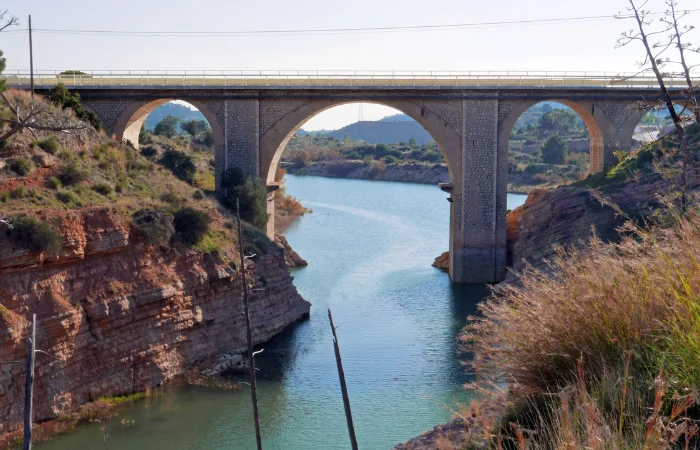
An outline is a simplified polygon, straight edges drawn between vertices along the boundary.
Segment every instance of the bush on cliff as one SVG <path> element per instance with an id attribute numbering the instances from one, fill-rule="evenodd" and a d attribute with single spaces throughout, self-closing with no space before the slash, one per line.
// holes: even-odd
<path id="1" fill-rule="evenodd" d="M 98 115 L 93 111 L 84 109 L 81 103 L 81 99 L 79 94 L 70 93 L 63 83 L 59 83 L 49 91 L 47 96 L 50 101 L 63 109 L 72 109 L 75 114 L 79 119 L 88 123 L 94 127 L 98 131 L 102 129 L 102 124 Z"/>
<path id="2" fill-rule="evenodd" d="M 76 162 L 70 162 L 62 167 L 59 171 L 57 177 L 61 183 L 65 186 L 70 186 L 78 184 L 88 179 L 90 175 L 89 171 L 83 168 Z"/>
<path id="3" fill-rule="evenodd" d="M 192 157 L 183 152 L 172 149 L 167 149 L 160 161 L 161 164 L 172 171 L 180 179 L 189 183 L 193 183 L 195 179 L 197 169 Z"/>
<path id="4" fill-rule="evenodd" d="M 202 241 L 208 232 L 211 221 L 211 217 L 205 212 L 190 207 L 186 207 L 177 211 L 174 217 L 174 225 L 175 231 L 180 239 L 187 245 L 192 246 L 197 244 Z"/>
<path id="5" fill-rule="evenodd" d="M 132 216 L 132 222 L 139 232 L 145 239 L 149 243 L 155 245 L 166 245 L 170 240 L 175 232 L 173 224 L 173 216 L 156 210 L 143 209 L 135 212 Z"/>
<path id="6" fill-rule="evenodd" d="M 262 229 L 266 226 L 268 220 L 267 207 L 267 190 L 260 180 L 244 174 L 240 169 L 236 168 L 226 170 L 222 177 L 221 190 L 219 194 L 219 198 L 223 205 L 235 213 L 236 211 L 236 199 L 239 202 L 241 218 L 259 228 Z"/>
<path id="7" fill-rule="evenodd" d="M 593 238 L 586 252 L 564 252 L 547 272 L 532 269 L 520 275 L 520 284 L 500 288 L 491 299 L 480 305 L 481 316 L 471 318 L 462 338 L 475 357 L 468 363 L 477 375 L 476 385 L 512 406 L 502 423 L 505 431 L 511 430 L 508 421 L 518 424 L 516 428 L 534 430 L 538 438 L 536 448 L 559 448 L 562 442 L 614 442 L 613 448 L 641 448 L 650 437 L 660 442 L 672 442 L 660 429 L 677 428 L 684 417 L 700 418 L 694 394 L 700 391 L 700 286 L 700 224 L 682 219 L 677 228 L 640 233 L 617 244 L 605 244 Z M 503 399 L 503 389 L 496 393 L 495 386 L 509 386 Z"/>
<path id="8" fill-rule="evenodd" d="M 11 220 L 11 227 L 7 231 L 7 235 L 16 246 L 32 251 L 51 253 L 58 253 L 62 245 L 62 237 L 51 225 L 41 222 L 33 217 L 21 216 Z"/>

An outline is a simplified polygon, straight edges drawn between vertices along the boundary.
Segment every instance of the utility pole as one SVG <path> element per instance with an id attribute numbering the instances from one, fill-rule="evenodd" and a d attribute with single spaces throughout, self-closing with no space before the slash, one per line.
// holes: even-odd
<path id="1" fill-rule="evenodd" d="M 32 429 L 33 407 L 33 392 L 34 376 L 36 336 L 36 314 L 32 315 L 31 335 L 28 344 L 28 351 L 26 367 L 25 396 L 24 421 L 24 439 L 23 450 L 32 450 Z"/>
<path id="2" fill-rule="evenodd" d="M 243 239 L 240 214 L 239 200 L 237 198 L 236 203 L 237 211 L 236 209 L 238 231 L 241 277 L 243 288 L 244 308 L 246 323 L 248 353 L 249 359 L 251 391 L 252 402 L 256 435 L 257 449 L 262 450 L 261 433 L 260 429 L 256 385 L 256 378 L 251 326 L 250 315 L 248 292 L 245 269 L 245 261 Z"/>
<path id="3" fill-rule="evenodd" d="M 34 98 L 34 84 L 33 61 L 33 56 L 32 33 L 32 28 L 31 15 L 29 15 L 28 23 L 29 33 L 29 40 L 30 62 L 30 83 L 31 95 L 32 101 Z"/>

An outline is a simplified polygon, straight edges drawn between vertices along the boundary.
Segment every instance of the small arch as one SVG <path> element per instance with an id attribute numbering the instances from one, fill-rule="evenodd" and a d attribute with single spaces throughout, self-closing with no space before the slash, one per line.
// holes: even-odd
<path id="1" fill-rule="evenodd" d="M 455 180 L 461 180 L 461 134 L 449 125 L 442 118 L 418 104 L 405 100 L 393 100 L 380 101 L 372 100 L 323 99 L 311 101 L 282 117 L 271 127 L 262 134 L 260 140 L 260 176 L 268 183 L 274 182 L 275 173 L 286 145 L 295 133 L 308 121 L 319 114 L 340 105 L 355 103 L 372 103 L 390 107 L 407 115 L 423 126 L 435 141 L 445 157 L 451 182 Z"/>
<path id="2" fill-rule="evenodd" d="M 125 142 L 129 141 L 134 147 L 138 149 L 138 138 L 141 127 L 150 113 L 160 106 L 167 103 L 178 100 L 177 98 L 167 98 L 163 99 L 156 99 L 136 101 L 127 106 L 117 119 L 111 130 L 114 138 Z M 223 127 L 215 113 L 202 101 L 187 99 L 185 102 L 191 105 L 201 112 L 209 124 L 214 135 L 215 149 L 223 149 L 224 143 L 224 131 Z"/>
<path id="3" fill-rule="evenodd" d="M 638 148 L 650 142 L 652 142 L 667 134 L 676 131 L 666 105 L 657 107 L 639 109 L 632 115 L 628 119 L 621 128 L 631 130 L 630 148 Z M 687 126 L 695 122 L 689 102 L 674 102 L 676 112 L 684 118 Z"/>
<path id="4" fill-rule="evenodd" d="M 512 130 L 519 118 L 530 108 L 540 103 L 548 102 L 557 103 L 567 107 L 579 116 L 582 120 L 588 133 L 589 141 L 589 146 L 590 166 L 589 173 L 594 174 L 603 171 L 605 167 L 605 141 L 603 133 L 594 115 L 595 113 L 594 105 L 589 106 L 577 102 L 568 100 L 553 99 L 551 100 L 526 100 L 516 104 L 501 122 L 499 128 L 499 143 L 507 148 L 503 149 L 507 152 L 508 147 Z"/>

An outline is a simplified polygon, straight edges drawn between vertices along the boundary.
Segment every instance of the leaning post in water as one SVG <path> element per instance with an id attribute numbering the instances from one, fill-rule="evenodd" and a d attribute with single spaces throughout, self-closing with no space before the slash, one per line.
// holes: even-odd
<path id="1" fill-rule="evenodd" d="M 346 418 L 351 444 L 353 450 L 358 450 L 358 446 L 353 422 L 350 404 L 342 362 L 336 333 L 336 329 L 334 325 L 330 308 L 328 310 L 328 315 L 333 335 L 333 340 L 337 367 L 341 388 Z"/>

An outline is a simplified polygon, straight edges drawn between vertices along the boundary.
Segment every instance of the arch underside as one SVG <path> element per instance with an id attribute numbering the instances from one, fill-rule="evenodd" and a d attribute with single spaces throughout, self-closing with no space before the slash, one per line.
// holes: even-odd
<path id="1" fill-rule="evenodd" d="M 365 99 L 330 99 L 312 100 L 280 118 L 271 128 L 262 132 L 260 140 L 260 176 L 269 183 L 273 182 L 276 170 L 287 143 L 302 126 L 317 115 L 334 107 L 352 103 L 373 103 L 393 108 L 407 115 L 423 126 L 435 141 L 445 157 L 451 181 L 457 179 L 457 172 L 461 166 L 461 131 L 456 130 L 438 115 L 421 105 L 408 100 L 394 99 L 380 101 L 369 98 Z"/>
<path id="2" fill-rule="evenodd" d="M 590 144 L 590 173 L 593 174 L 603 171 L 606 165 L 605 148 L 605 140 L 604 133 L 594 115 L 594 107 L 588 108 L 588 106 L 574 101 L 566 100 L 553 99 L 551 100 L 534 100 L 524 101 L 516 106 L 510 113 L 500 126 L 500 139 L 507 147 L 512 129 L 519 118 L 531 107 L 544 102 L 554 102 L 568 107 L 576 113 L 583 121 L 589 134 Z"/>
<path id="3" fill-rule="evenodd" d="M 157 99 L 137 101 L 129 105 L 120 115 L 114 125 L 112 131 L 115 137 L 125 142 L 130 142 L 135 148 L 139 148 L 138 139 L 141 128 L 149 114 L 153 112 L 158 107 L 166 103 L 177 100 L 177 98 L 167 98 L 163 99 Z M 217 117 L 205 103 L 195 100 L 188 100 L 185 101 L 199 110 L 208 122 L 214 135 L 215 145 L 216 148 L 223 148 L 224 142 L 224 130 L 222 125 Z"/>

